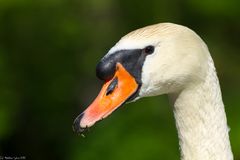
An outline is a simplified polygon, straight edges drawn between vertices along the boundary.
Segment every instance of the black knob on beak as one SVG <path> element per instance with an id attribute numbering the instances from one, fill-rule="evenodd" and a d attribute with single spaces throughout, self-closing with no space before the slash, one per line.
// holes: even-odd
<path id="1" fill-rule="evenodd" d="M 105 81 L 111 79 L 114 75 L 116 68 L 116 61 L 112 56 L 108 56 L 110 57 L 104 58 L 97 64 L 96 69 L 96 76 L 100 79 Z"/>

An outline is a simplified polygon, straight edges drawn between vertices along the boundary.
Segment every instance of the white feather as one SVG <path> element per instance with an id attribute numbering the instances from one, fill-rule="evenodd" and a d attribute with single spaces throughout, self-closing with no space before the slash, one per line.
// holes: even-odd
<path id="1" fill-rule="evenodd" d="M 194 32 L 186 27 L 169 23 L 162 23 L 143 28 L 132 32 L 123 37 L 113 48 L 111 48 L 107 55 L 112 54 L 118 50 L 143 48 L 149 45 L 155 45 L 155 50 L 154 54 L 147 56 L 142 69 L 142 86 L 140 90 L 140 97 L 152 96 L 164 94 L 168 94 L 173 107 L 174 114 L 180 142 L 181 156 L 181 160 L 232 160 L 233 157 L 229 140 L 227 122 L 221 95 L 221 91 L 213 62 L 207 47 L 200 37 Z"/>

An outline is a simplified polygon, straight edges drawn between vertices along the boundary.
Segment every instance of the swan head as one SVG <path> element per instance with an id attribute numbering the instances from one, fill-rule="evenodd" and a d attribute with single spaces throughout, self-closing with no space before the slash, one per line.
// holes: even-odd
<path id="1" fill-rule="evenodd" d="M 105 81 L 105 82 L 98 96 L 90 106 L 81 114 L 75 119 L 73 126 L 74 131 L 79 132 L 83 132 L 86 128 L 90 127 L 98 121 L 110 115 L 113 111 L 126 102 L 131 102 L 143 97 L 160 95 L 178 92 L 192 84 L 197 83 L 203 80 L 205 75 L 208 55 L 208 50 L 205 44 L 197 34 L 188 28 L 183 26 L 170 23 L 162 23 L 149 26 L 131 32 L 119 40 L 100 61 L 97 65 L 96 70 L 97 77 Z"/>

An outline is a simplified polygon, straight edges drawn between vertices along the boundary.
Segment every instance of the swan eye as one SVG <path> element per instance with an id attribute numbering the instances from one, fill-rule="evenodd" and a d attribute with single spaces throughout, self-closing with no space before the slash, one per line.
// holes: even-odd
<path id="1" fill-rule="evenodd" d="M 151 54 L 154 52 L 154 46 L 148 46 L 144 48 L 144 53 Z"/>

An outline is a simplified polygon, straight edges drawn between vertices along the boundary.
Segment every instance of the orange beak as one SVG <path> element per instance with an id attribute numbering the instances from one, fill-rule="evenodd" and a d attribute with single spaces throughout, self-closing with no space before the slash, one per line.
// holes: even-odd
<path id="1" fill-rule="evenodd" d="M 73 126 L 74 131 L 79 132 L 83 132 L 85 128 L 91 127 L 93 125 L 98 121 L 102 119 L 107 117 L 109 115 L 116 109 L 124 103 L 130 97 L 137 91 L 138 87 L 138 85 L 134 77 L 128 73 L 128 71 L 119 63 L 118 62 L 116 66 L 116 70 L 115 74 L 111 80 L 105 82 L 99 94 L 90 106 L 82 113 L 75 119 Z"/>

